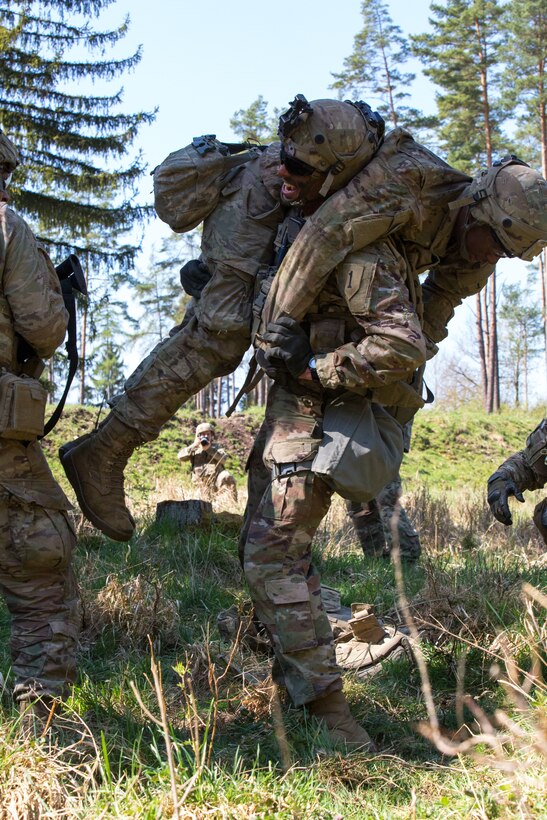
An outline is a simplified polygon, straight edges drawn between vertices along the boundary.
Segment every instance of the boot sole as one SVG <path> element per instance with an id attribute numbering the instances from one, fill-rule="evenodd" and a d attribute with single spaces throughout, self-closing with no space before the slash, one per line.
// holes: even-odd
<path id="1" fill-rule="evenodd" d="M 109 523 L 96 515 L 90 507 L 86 503 L 78 473 L 72 462 L 72 450 L 79 445 L 69 443 L 62 446 L 59 450 L 59 457 L 66 476 L 76 495 L 81 511 L 90 522 L 105 535 L 113 540 L 120 542 L 126 542 L 131 538 L 135 530 L 135 522 L 131 515 L 130 516 L 133 526 L 133 530 L 128 534 L 113 529 Z"/>

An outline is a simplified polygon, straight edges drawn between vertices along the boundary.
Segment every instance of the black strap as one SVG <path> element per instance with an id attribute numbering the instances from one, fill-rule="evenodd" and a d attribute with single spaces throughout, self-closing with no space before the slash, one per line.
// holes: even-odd
<path id="1" fill-rule="evenodd" d="M 77 344 L 76 304 L 71 282 L 67 277 L 66 279 L 61 280 L 61 285 L 64 303 L 69 315 L 68 324 L 68 337 L 65 347 L 67 352 L 69 364 L 69 368 L 66 385 L 63 393 L 52 415 L 44 427 L 44 435 L 39 437 L 40 439 L 49 434 L 58 421 L 61 415 L 74 377 L 78 367 L 79 360 Z"/>

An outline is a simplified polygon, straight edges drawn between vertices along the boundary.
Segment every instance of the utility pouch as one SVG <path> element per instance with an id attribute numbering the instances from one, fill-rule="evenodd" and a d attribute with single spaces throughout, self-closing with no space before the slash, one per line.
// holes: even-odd
<path id="1" fill-rule="evenodd" d="M 372 404 L 362 396 L 349 392 L 345 392 L 328 403 L 325 408 L 323 420 L 323 437 L 312 466 L 313 472 L 320 475 L 339 495 L 352 501 L 367 502 L 375 498 L 382 489 L 397 476 L 403 456 L 402 426 L 380 406 Z"/>
<path id="2" fill-rule="evenodd" d="M 19 376 L 5 371 L 0 377 L 0 438 L 28 441 L 34 440 L 44 433 L 45 412 L 47 393 L 38 380 L 27 376 Z"/>

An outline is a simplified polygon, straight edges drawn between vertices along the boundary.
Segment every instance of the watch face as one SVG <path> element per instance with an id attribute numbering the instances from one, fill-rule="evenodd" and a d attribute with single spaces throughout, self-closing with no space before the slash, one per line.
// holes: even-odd
<path id="1" fill-rule="evenodd" d="M 314 370 L 317 369 L 315 356 L 309 360 L 309 368 Z"/>

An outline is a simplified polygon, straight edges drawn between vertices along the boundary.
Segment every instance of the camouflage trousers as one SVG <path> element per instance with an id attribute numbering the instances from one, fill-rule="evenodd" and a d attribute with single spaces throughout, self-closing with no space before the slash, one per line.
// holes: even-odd
<path id="1" fill-rule="evenodd" d="M 124 386 L 124 393 L 114 401 L 113 412 L 123 423 L 139 432 L 143 441 L 148 441 L 157 437 L 163 426 L 187 400 L 208 384 L 213 379 L 230 373 L 237 367 L 250 344 L 250 331 L 243 328 L 223 332 L 207 329 L 194 315 L 188 322 L 174 330 L 169 338 L 158 344 L 129 377 Z"/>
<path id="2" fill-rule="evenodd" d="M 70 563 L 76 539 L 65 510 L 46 509 L 36 504 L 23 501 L 4 490 L 0 490 L 0 588 L 11 616 L 11 648 L 12 666 L 15 679 L 14 697 L 20 702 L 42 694 L 62 696 L 76 675 L 76 650 L 81 621 L 78 586 Z"/>
<path id="3" fill-rule="evenodd" d="M 374 501 L 362 504 L 358 502 L 346 502 L 348 513 L 363 551 L 365 555 L 380 555 L 389 556 L 393 548 L 394 538 L 398 541 L 401 557 L 408 561 L 414 561 L 418 559 L 421 553 L 421 545 L 419 536 L 400 501 L 402 490 L 400 477 L 390 483 L 379 493 Z"/>
<path id="4" fill-rule="evenodd" d="M 264 625 L 270 637 L 276 657 L 276 680 L 286 687 L 293 703 L 299 706 L 342 688 L 341 672 L 336 662 L 331 626 L 321 601 L 320 578 L 311 561 L 311 545 L 316 529 L 329 508 L 332 491 L 323 480 L 308 471 L 285 476 L 279 476 L 270 483 L 250 523 L 244 551 L 244 569 L 258 620 Z"/>
<path id="5" fill-rule="evenodd" d="M 322 412 L 321 396 L 297 396 L 275 384 L 270 393 L 265 420 L 248 462 L 250 495 L 244 522 L 242 542 L 243 567 L 258 620 L 264 625 L 270 636 L 276 657 L 275 678 L 286 687 L 294 704 L 299 706 L 342 688 L 341 672 L 336 662 L 331 626 L 321 601 L 319 576 L 311 561 L 311 545 L 316 530 L 329 508 L 333 490 L 320 478 L 310 471 L 310 459 L 321 441 L 320 423 Z M 267 464 L 261 463 L 261 452 Z"/>

